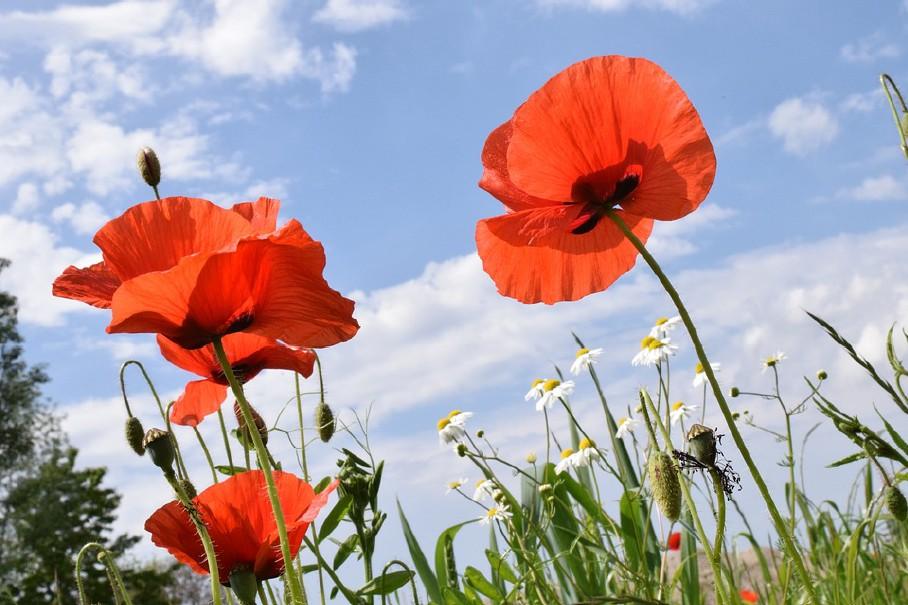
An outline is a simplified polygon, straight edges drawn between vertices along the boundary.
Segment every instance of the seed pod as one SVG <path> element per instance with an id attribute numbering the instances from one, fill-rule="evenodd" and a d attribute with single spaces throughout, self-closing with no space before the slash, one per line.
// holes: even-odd
<path id="1" fill-rule="evenodd" d="M 173 465 L 175 453 L 171 436 L 169 432 L 155 428 L 151 428 L 145 434 L 142 445 L 149 454 L 153 463 L 164 471 L 169 474 L 173 473 Z"/>
<path id="2" fill-rule="evenodd" d="M 248 449 L 253 447 L 253 441 L 246 427 L 245 418 L 238 402 L 234 402 L 234 411 L 238 426 L 238 434 L 241 440 Z M 264 420 L 260 414 L 250 404 L 250 411 L 256 428 L 262 440 L 263 444 L 267 444 L 268 438 L 268 430 Z"/>
<path id="3" fill-rule="evenodd" d="M 715 432 L 708 427 L 698 424 L 693 424 L 687 433 L 687 437 L 689 453 L 700 462 L 709 467 L 714 467 L 717 453 Z"/>
<path id="4" fill-rule="evenodd" d="M 682 496 L 677 469 L 670 455 L 659 451 L 650 458 L 648 471 L 653 497 L 663 515 L 671 522 L 675 522 L 680 518 Z"/>
<path id="5" fill-rule="evenodd" d="M 135 417 L 131 416 L 126 420 L 125 431 L 126 439 L 131 448 L 140 456 L 144 455 L 145 451 L 143 440 L 145 432 L 140 420 Z"/>
<path id="6" fill-rule="evenodd" d="M 332 410 L 326 403 L 322 401 L 315 407 L 315 424 L 319 437 L 324 443 L 328 443 L 334 435 L 336 428 L 336 421 Z"/>
<path id="7" fill-rule="evenodd" d="M 900 521 L 904 521 L 908 516 L 908 502 L 903 494 L 897 486 L 891 485 L 886 487 L 885 492 L 885 500 L 887 508 L 894 518 Z"/>
<path id="8" fill-rule="evenodd" d="M 140 149 L 137 155 L 137 167 L 144 181 L 151 187 L 157 187 L 161 179 L 161 168 L 160 163 L 156 154 L 152 148 L 146 146 Z"/>

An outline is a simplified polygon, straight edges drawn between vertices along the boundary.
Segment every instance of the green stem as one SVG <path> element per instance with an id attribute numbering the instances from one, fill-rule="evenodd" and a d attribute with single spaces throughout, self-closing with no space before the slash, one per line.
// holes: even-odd
<path id="1" fill-rule="evenodd" d="M 304 478 L 308 483 L 309 477 L 306 450 L 306 443 L 304 429 L 304 416 L 302 404 L 302 396 L 299 373 L 294 372 L 295 388 L 300 435 L 301 455 Z M 324 575 L 321 564 L 318 568 L 318 576 L 320 597 L 322 605 L 326 603 Z M 312 522 L 314 541 L 314 550 L 318 555 L 319 541 L 315 521 Z M 324 401 L 324 386 L 320 379 L 320 384 L 321 400 Z M 319 376 L 321 380 L 321 367 L 316 354 L 316 360 L 319 364 Z"/>
<path id="2" fill-rule="evenodd" d="M 775 525 L 795 566 L 810 602 L 819 605 L 819 601 L 809 573 L 793 537 L 786 526 L 740 432 L 701 342 L 694 324 L 678 293 L 655 259 L 649 252 L 641 241 L 615 212 L 610 210 L 606 214 L 621 230 L 632 243 L 650 267 L 675 305 L 689 334 L 697 355 L 713 391 L 714 396 L 726 422 L 732 437 L 765 503 Z"/>
<path id="3" fill-rule="evenodd" d="M 105 565 L 109 574 L 117 588 L 123 598 L 124 605 L 132 605 L 132 601 L 126 588 L 118 567 L 109 552 L 105 549 L 99 554 L 99 558 Z"/>
<path id="4" fill-rule="evenodd" d="M 224 443 L 229 466 L 233 467 L 233 463 L 232 450 L 230 445 L 229 436 L 223 414 L 219 406 L 217 413 L 220 427 Z"/>
<path id="5" fill-rule="evenodd" d="M 718 511 L 715 538 L 712 555 L 714 560 L 713 566 L 718 568 L 721 564 L 722 551 L 724 542 L 724 536 L 726 521 L 726 499 L 722 484 L 721 478 L 716 468 L 714 466 L 710 471 L 710 476 L 717 501 Z"/>
<path id="6" fill-rule="evenodd" d="M 284 572 L 292 599 L 293 604 L 303 603 L 303 599 L 300 580 L 292 563 L 292 556 L 285 519 L 273 475 L 268 453 L 257 429 L 252 413 L 251 407 L 245 397 L 242 386 L 237 379 L 219 337 L 212 344 L 219 363 L 230 385 L 242 413 L 248 434 L 251 438 L 256 451 L 259 465 L 264 475 L 280 541 L 281 552 L 284 564 Z"/>
<path id="7" fill-rule="evenodd" d="M 192 428 L 203 451 L 206 459 L 211 471 L 213 479 L 213 483 L 217 483 L 219 482 L 214 463 L 209 450 L 201 434 L 195 425 Z"/>
<path id="8" fill-rule="evenodd" d="M 901 105 L 903 114 L 908 115 L 908 107 L 897 86 L 891 77 L 887 74 L 881 74 L 880 81 L 891 108 L 894 120 L 900 136 L 902 151 L 908 159 L 908 141 L 905 140 L 908 135 L 903 127 L 902 120 L 899 115 L 889 87 L 891 87 L 895 92 Z"/>

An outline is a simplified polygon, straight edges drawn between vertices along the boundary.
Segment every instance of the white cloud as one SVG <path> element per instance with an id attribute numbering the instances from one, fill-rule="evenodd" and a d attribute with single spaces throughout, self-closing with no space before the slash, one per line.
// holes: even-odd
<path id="1" fill-rule="evenodd" d="M 70 224 L 77 234 L 92 234 L 110 218 L 101 206 L 95 202 L 89 201 L 77 206 L 70 202 L 55 207 L 51 213 L 52 220 L 57 223 L 65 221 Z"/>
<path id="2" fill-rule="evenodd" d="M 541 8 L 548 9 L 563 7 L 576 8 L 600 12 L 615 12 L 627 10 L 631 8 L 642 7 L 655 10 L 661 10 L 681 14 L 688 14 L 696 12 L 716 2 L 718 0 L 644 0 L 640 2 L 633 2 L 629 0 L 536 0 L 536 4 Z"/>
<path id="3" fill-rule="evenodd" d="M 901 53 L 900 47 L 896 43 L 887 42 L 881 34 L 877 33 L 859 40 L 853 43 L 845 44 L 840 51 L 840 55 L 846 62 L 853 63 L 872 63 L 879 59 L 891 59 L 899 57 Z"/>
<path id="4" fill-rule="evenodd" d="M 45 100 L 37 90 L 29 86 L 19 78 L 8 80 L 0 77 L 0 98 L 4 99 L 0 107 L 0 155 L 0 185 L 6 184 L 28 174 L 50 177 L 64 166 L 64 159 L 61 154 L 63 134 L 60 128 L 60 119 L 50 111 Z"/>
<path id="5" fill-rule="evenodd" d="M 408 13 L 399 0 L 327 0 L 326 4 L 314 14 L 313 21 L 326 24 L 345 32 L 355 32 L 373 28 L 408 18 Z"/>
<path id="6" fill-rule="evenodd" d="M 72 263 L 81 266 L 97 261 L 96 255 L 88 255 L 70 247 L 60 246 L 54 233 L 45 224 L 21 219 L 0 213 L 0 232 L 16 236 L 0 238 L 0 258 L 10 259 L 13 263 L 0 276 L 0 289 L 11 292 L 19 298 L 19 317 L 24 322 L 47 326 L 60 325 L 66 312 L 89 309 L 88 305 L 51 297 L 51 284 L 64 268 Z"/>
<path id="7" fill-rule="evenodd" d="M 860 201 L 892 201 L 908 199 L 908 183 L 903 179 L 899 179 L 888 174 L 875 177 L 867 177 L 856 187 L 840 190 L 835 197 L 852 199 Z"/>
<path id="8" fill-rule="evenodd" d="M 356 69 L 356 60 L 357 52 L 354 47 L 341 43 L 334 43 L 329 59 L 320 48 L 311 49 L 307 54 L 307 60 L 304 68 L 306 75 L 319 81 L 321 85 L 321 91 L 326 94 L 348 91 Z"/>
<path id="9" fill-rule="evenodd" d="M 682 220 L 674 221 L 659 222 L 647 243 L 647 247 L 660 259 L 664 260 L 688 255 L 696 252 L 699 248 L 693 236 L 727 221 L 738 214 L 735 210 L 713 204 L 706 204 Z"/>
<path id="10" fill-rule="evenodd" d="M 842 102 L 840 106 L 843 111 L 850 111 L 862 113 L 867 113 L 884 106 L 885 101 L 881 88 L 874 89 L 863 93 L 853 93 L 848 95 Z"/>
<path id="11" fill-rule="evenodd" d="M 804 155 L 817 150 L 832 142 L 838 134 L 839 128 L 837 118 L 819 101 L 806 98 L 795 97 L 784 101 L 775 107 L 768 120 L 770 132 L 777 138 L 782 140 L 784 149 L 788 152 L 797 155 Z"/>
<path id="12" fill-rule="evenodd" d="M 17 215 L 28 213 L 36 209 L 40 204 L 41 199 L 38 188 L 33 182 L 23 182 L 18 185 L 16 197 L 12 205 L 12 213 Z"/>

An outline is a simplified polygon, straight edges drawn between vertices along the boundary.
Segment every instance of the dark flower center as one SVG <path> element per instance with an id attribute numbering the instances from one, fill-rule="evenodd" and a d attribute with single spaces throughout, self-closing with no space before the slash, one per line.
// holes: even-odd
<path id="1" fill-rule="evenodd" d="M 598 223 L 607 211 L 619 205 L 630 197 L 639 185 L 642 178 L 642 167 L 638 165 L 629 165 L 622 172 L 618 173 L 615 166 L 580 178 L 573 185 L 571 195 L 572 200 L 567 204 L 580 205 L 581 209 L 579 213 L 569 226 L 570 232 L 576 235 L 580 235 L 590 232 Z M 616 177 L 616 173 L 621 175 Z"/>
<path id="2" fill-rule="evenodd" d="M 248 376 L 251 372 L 251 368 L 243 364 L 231 365 L 232 373 L 241 384 L 246 382 Z M 228 384 L 228 382 L 225 374 L 221 368 L 217 368 L 212 373 L 212 379 L 222 384 Z"/>

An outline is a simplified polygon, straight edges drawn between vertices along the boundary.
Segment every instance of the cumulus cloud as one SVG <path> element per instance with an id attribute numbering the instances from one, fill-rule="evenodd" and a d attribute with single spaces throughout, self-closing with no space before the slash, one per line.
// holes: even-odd
<path id="1" fill-rule="evenodd" d="M 313 17 L 313 21 L 329 25 L 340 31 L 349 32 L 357 32 L 385 25 L 408 18 L 408 12 L 399 0 L 328 0 L 324 6 L 317 11 Z"/>
<path id="2" fill-rule="evenodd" d="M 773 136 L 782 140 L 785 151 L 802 156 L 817 150 L 831 143 L 839 133 L 838 119 L 819 101 L 804 97 L 796 97 L 784 101 L 775 107 L 769 116 L 768 125 Z"/>
<path id="3" fill-rule="evenodd" d="M 835 197 L 865 201 L 891 201 L 908 200 L 908 183 L 903 179 L 898 179 L 891 175 L 886 174 L 875 177 L 867 177 L 857 186 L 841 190 L 837 193 Z"/>
<path id="4" fill-rule="evenodd" d="M 887 41 L 881 34 L 877 33 L 866 37 L 852 43 L 845 44 L 840 50 L 840 55 L 846 62 L 853 63 L 871 63 L 881 59 L 891 59 L 899 57 L 901 53 L 900 47 L 896 44 Z"/>
<path id="5" fill-rule="evenodd" d="M 18 185 L 16 196 L 12 205 L 12 213 L 17 215 L 27 213 L 36 209 L 40 203 L 40 195 L 38 187 L 33 182 L 23 182 Z"/>
<path id="6" fill-rule="evenodd" d="M 716 0 L 645 0 L 641 2 L 633 2 L 629 0 L 536 0 L 536 4 L 542 8 L 549 9 L 563 7 L 575 8 L 601 12 L 616 12 L 638 7 L 643 7 L 655 10 L 661 10 L 681 14 L 688 14 L 696 12 L 716 2 Z"/>
<path id="7" fill-rule="evenodd" d="M 101 206 L 98 203 L 91 201 L 78 205 L 69 202 L 55 207 L 51 213 L 51 217 L 53 221 L 59 223 L 64 221 L 70 224 L 75 232 L 83 235 L 93 233 L 110 218 Z"/>
<path id="8" fill-rule="evenodd" d="M 660 223 L 651 236 L 647 243 L 647 247 L 659 258 L 664 260 L 688 255 L 697 251 L 699 247 L 693 236 L 707 230 L 713 229 L 737 215 L 735 210 L 714 204 L 706 204 L 683 220 Z"/>

